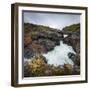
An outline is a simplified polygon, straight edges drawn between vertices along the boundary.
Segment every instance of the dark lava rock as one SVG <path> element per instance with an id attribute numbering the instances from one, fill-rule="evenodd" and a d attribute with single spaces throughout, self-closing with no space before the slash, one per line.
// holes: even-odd
<path id="1" fill-rule="evenodd" d="M 69 58 L 73 60 L 75 59 L 75 54 L 70 52 L 69 51 L 68 56 Z"/>
<path id="2" fill-rule="evenodd" d="M 68 36 L 69 37 L 64 38 L 63 42 L 64 40 L 64 44 L 65 43 L 73 47 L 73 48 L 76 53 L 76 55 L 74 55 L 70 53 L 68 54 L 69 58 L 71 58 L 73 60 L 74 64 L 80 66 L 80 34 L 78 33 L 73 33 Z"/>
<path id="3" fill-rule="evenodd" d="M 47 65 L 47 61 L 45 57 L 41 55 L 38 55 L 37 57 L 43 60 L 44 60 L 44 61 Z"/>
<path id="4" fill-rule="evenodd" d="M 78 54 L 76 54 L 76 56 L 74 60 L 73 60 L 75 65 L 80 66 L 80 55 Z"/>
<path id="5" fill-rule="evenodd" d="M 80 66 L 80 55 L 78 54 L 68 53 L 68 57 L 74 62 L 74 65 Z"/>
<path id="6" fill-rule="evenodd" d="M 49 39 L 39 39 L 38 42 L 40 45 L 44 46 L 44 47 L 46 51 L 44 53 L 54 49 L 54 48 L 56 45 L 56 41 L 53 41 Z"/>
<path id="7" fill-rule="evenodd" d="M 24 57 L 28 59 L 34 56 L 34 54 L 33 49 L 27 48 L 25 48 L 24 51 Z"/>
<path id="8" fill-rule="evenodd" d="M 68 45 L 72 46 L 75 51 L 75 52 L 80 53 L 80 35 L 79 35 L 76 33 L 71 33 L 73 34 L 67 35 L 69 36 L 63 39 L 64 43 L 68 44 Z"/>

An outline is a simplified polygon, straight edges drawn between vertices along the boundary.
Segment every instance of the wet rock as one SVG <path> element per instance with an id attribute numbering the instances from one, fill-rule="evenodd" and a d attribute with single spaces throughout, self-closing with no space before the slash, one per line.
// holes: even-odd
<path id="1" fill-rule="evenodd" d="M 76 53 L 75 55 L 71 53 L 68 54 L 69 58 L 71 58 L 73 60 L 74 64 L 80 66 L 80 33 L 78 32 L 74 32 L 76 33 L 71 33 L 68 37 L 64 38 L 64 43 L 65 43 L 73 47 L 73 48 Z"/>
<path id="2" fill-rule="evenodd" d="M 25 48 L 24 51 L 24 57 L 28 59 L 34 56 L 34 52 L 33 49 L 29 48 Z"/>
<path id="3" fill-rule="evenodd" d="M 42 59 L 46 64 L 47 62 L 47 61 L 45 57 L 41 55 L 39 55 L 36 57 Z"/>
<path id="4" fill-rule="evenodd" d="M 68 56 L 69 58 L 73 60 L 75 59 L 75 54 L 70 52 L 69 51 Z"/>
<path id="5" fill-rule="evenodd" d="M 72 46 L 76 53 L 77 51 L 77 53 L 80 52 L 80 35 L 77 35 L 77 33 L 72 33 L 71 35 L 67 35 L 69 36 L 63 39 L 64 43 L 68 44 L 68 45 Z"/>

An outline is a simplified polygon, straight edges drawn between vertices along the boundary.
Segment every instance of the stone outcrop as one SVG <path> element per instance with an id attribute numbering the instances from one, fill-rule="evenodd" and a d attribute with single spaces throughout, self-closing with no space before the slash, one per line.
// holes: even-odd
<path id="1" fill-rule="evenodd" d="M 25 27 L 28 25 L 28 28 L 33 29 L 27 33 L 28 32 L 25 32 L 24 39 L 24 56 L 25 58 L 29 58 L 35 55 L 35 54 L 46 53 L 51 50 L 53 50 L 55 46 L 61 44 L 58 42 L 63 39 L 63 35 L 62 32 L 58 31 L 58 30 L 43 26 L 34 25 L 30 24 L 31 25 L 27 24 L 25 24 Z"/>

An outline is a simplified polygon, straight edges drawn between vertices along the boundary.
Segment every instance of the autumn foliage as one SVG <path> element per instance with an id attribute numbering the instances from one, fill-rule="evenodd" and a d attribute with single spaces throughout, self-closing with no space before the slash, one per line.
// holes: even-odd
<path id="1" fill-rule="evenodd" d="M 30 61 L 27 62 L 24 68 L 24 76 L 27 77 L 32 76 L 30 77 L 39 76 L 56 76 L 65 75 L 69 75 L 73 74 L 73 69 L 72 65 L 68 64 L 61 65 L 57 66 L 47 64 L 47 63 L 44 57 L 42 56 L 35 56 L 37 57 L 33 57 Z"/>

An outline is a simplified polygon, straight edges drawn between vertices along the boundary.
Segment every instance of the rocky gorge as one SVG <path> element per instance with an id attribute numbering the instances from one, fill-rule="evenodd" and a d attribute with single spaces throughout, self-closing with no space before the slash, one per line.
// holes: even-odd
<path id="1" fill-rule="evenodd" d="M 73 24 L 69 26 L 64 27 L 63 30 L 60 30 L 46 26 L 33 24 L 29 23 L 24 23 L 24 58 L 28 60 L 29 61 L 25 63 L 24 71 L 24 75 L 25 77 L 34 76 L 44 76 L 61 75 L 76 75 L 80 74 L 80 24 Z M 42 54 L 47 54 L 49 52 L 53 52 L 51 51 L 56 50 L 55 48 L 56 46 L 60 46 L 62 45 L 66 45 L 66 51 L 67 51 L 69 47 L 71 49 L 71 53 L 70 51 L 69 53 L 70 49 L 67 54 L 68 59 L 69 59 L 74 63 L 72 64 L 68 63 L 65 63 L 58 65 L 55 66 L 54 64 L 47 63 L 49 62 L 45 56 L 45 55 Z M 61 48 L 60 48 L 58 48 L 62 51 L 65 50 Z M 63 44 L 60 43 L 60 41 L 63 41 Z M 49 55 L 53 55 L 51 54 L 53 53 L 49 54 Z M 61 59 L 60 57 L 57 59 Z M 62 52 L 61 51 L 61 56 L 62 54 Z M 59 52 L 58 50 L 57 54 Z M 32 59 L 32 61 L 29 60 Z M 53 61 L 55 60 L 53 59 L 52 59 Z M 65 61 L 67 62 L 67 60 Z"/>

